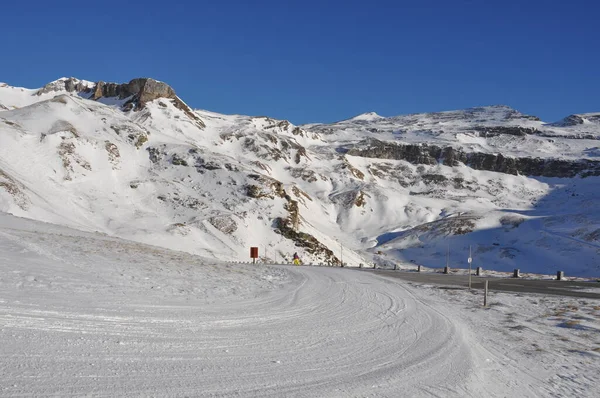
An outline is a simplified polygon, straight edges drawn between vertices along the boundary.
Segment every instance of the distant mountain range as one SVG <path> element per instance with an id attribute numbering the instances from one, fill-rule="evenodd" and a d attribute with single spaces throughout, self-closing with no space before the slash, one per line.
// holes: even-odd
<path id="1" fill-rule="evenodd" d="M 597 276 L 600 272 L 600 113 L 571 115 L 560 121 L 545 122 L 502 105 L 445 112 L 383 117 L 371 112 L 338 123 L 297 125 L 263 116 L 224 115 L 190 108 L 168 84 L 144 77 L 121 84 L 62 78 L 38 89 L 17 88 L 0 82 L 0 212 L 115 236 L 230 261 L 248 260 L 250 246 L 258 246 L 263 261 L 289 261 L 296 251 L 305 262 L 339 264 L 341 259 L 349 266 L 375 262 L 384 267 L 403 262 L 443 268 L 449 255 L 450 266 L 466 268 L 469 246 L 473 249 L 473 265 L 491 269 L 554 274 L 560 268 L 568 275 Z"/>

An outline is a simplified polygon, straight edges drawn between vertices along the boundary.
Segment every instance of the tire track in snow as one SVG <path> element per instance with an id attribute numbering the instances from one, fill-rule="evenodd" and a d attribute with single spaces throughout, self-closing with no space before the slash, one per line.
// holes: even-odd
<path id="1" fill-rule="evenodd" d="M 0 363 L 0 371 L 16 366 L 25 368 L 21 374 L 5 371 L 7 389 L 1 394 L 132 396 L 241 396 L 282 397 L 374 396 L 383 397 L 410 396 L 482 396 L 482 391 L 472 384 L 470 374 L 478 364 L 465 336 L 453 321 L 421 301 L 401 285 L 375 275 L 334 268 L 284 267 L 292 273 L 292 283 L 285 288 L 244 300 L 212 304 L 206 307 L 180 306 L 145 306 L 143 312 L 135 305 L 111 308 L 111 298 L 107 297 L 101 309 L 78 307 L 76 302 L 63 310 L 4 306 L 0 312 L 4 336 L 13 341 L 27 340 L 28 352 L 8 349 Z"/>

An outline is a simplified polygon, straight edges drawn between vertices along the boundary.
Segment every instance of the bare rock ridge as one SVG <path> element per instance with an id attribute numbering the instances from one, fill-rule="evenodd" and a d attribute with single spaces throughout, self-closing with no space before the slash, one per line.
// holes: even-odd
<path id="1" fill-rule="evenodd" d="M 107 83 L 100 81 L 96 84 L 91 99 L 96 100 L 103 97 L 117 97 L 120 99 L 124 99 L 135 96 L 137 108 L 143 108 L 146 103 L 155 99 L 162 98 L 173 99 L 177 98 L 173 89 L 165 83 L 148 78 L 138 78 L 132 80 L 128 83 L 121 84 L 113 83 Z"/>
<path id="2" fill-rule="evenodd" d="M 101 98 L 112 98 L 116 97 L 122 100 L 128 99 L 123 106 L 124 111 L 144 109 L 147 103 L 159 98 L 170 99 L 175 107 L 181 110 L 201 128 L 205 127 L 203 121 L 177 96 L 175 92 L 168 84 L 149 78 L 136 78 L 127 83 L 114 83 L 99 81 L 96 83 L 87 82 L 72 77 L 60 79 L 45 86 L 36 93 L 38 95 L 51 92 L 64 90 L 68 92 L 75 92 L 89 95 L 89 99 L 98 100 Z"/>
<path id="3" fill-rule="evenodd" d="M 517 175 L 572 178 L 578 175 L 582 177 L 600 175 L 600 161 L 582 160 L 545 159 L 528 157 L 515 158 L 505 156 L 501 154 L 473 153 L 466 153 L 456 148 L 422 144 L 399 144 L 384 142 L 374 139 L 368 139 L 360 142 L 349 148 L 342 149 L 349 155 L 370 158 L 404 160 L 416 165 L 420 164 L 433 165 L 441 163 L 447 166 L 455 166 L 462 163 L 474 169 L 491 171 Z"/>

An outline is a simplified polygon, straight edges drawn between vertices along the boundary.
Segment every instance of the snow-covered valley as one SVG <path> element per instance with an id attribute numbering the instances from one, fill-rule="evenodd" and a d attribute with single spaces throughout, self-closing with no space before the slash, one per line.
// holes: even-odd
<path id="1" fill-rule="evenodd" d="M 112 396 L 483 397 L 594 397 L 600 395 L 596 380 L 600 370 L 600 306 L 596 300 L 491 292 L 489 307 L 483 308 L 480 291 L 407 282 L 357 267 L 375 263 L 380 268 L 466 268 L 470 250 L 474 264 L 493 275 L 519 268 L 523 274 L 555 275 L 561 269 L 569 277 L 599 278 L 600 266 L 600 114 L 571 115 L 558 122 L 545 122 L 502 105 L 446 112 L 388 117 L 368 113 L 332 124 L 295 125 L 265 116 L 226 115 L 190 108 L 167 84 L 144 78 L 121 84 L 62 78 L 36 90 L 0 84 L 0 388 L 0 396 Z M 259 247 L 258 264 L 248 264 L 250 246 Z M 295 251 L 308 267 L 288 266 Z"/>
<path id="2" fill-rule="evenodd" d="M 335 267 L 275 266 L 223 263 L 193 255 L 2 214 L 0 218 L 0 348 L 0 396 L 198 396 L 395 397 L 399 396 L 494 397 L 516 396 L 593 397 L 600 393 L 595 379 L 600 371 L 599 304 L 596 300 L 548 298 L 541 296 L 492 293 L 489 308 L 482 308 L 480 293 L 405 283 L 370 273 Z"/>
<path id="3" fill-rule="evenodd" d="M 228 261 L 247 261 L 250 246 L 259 246 L 261 262 L 287 262 L 296 251 L 305 262 L 357 265 L 375 262 L 383 266 L 406 263 L 437 267 L 463 268 L 471 246 L 475 261 L 486 269 L 554 274 L 563 269 L 567 276 L 597 277 L 600 272 L 600 224 L 598 208 L 600 124 L 598 114 L 572 115 L 552 124 L 501 105 L 457 111 L 390 117 L 369 113 L 336 123 L 295 126 L 287 121 L 261 116 L 225 115 L 189 108 L 168 85 L 149 79 L 135 79 L 123 85 L 62 78 L 40 89 L 23 89 L 0 83 L 0 211 L 20 216 Z"/>

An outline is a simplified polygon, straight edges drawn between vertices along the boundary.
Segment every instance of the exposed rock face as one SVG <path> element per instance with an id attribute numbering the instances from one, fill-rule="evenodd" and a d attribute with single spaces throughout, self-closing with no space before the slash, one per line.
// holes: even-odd
<path id="1" fill-rule="evenodd" d="M 279 217 L 274 220 L 276 228 L 275 232 L 290 240 L 294 241 L 295 246 L 303 248 L 306 252 L 326 260 L 324 261 L 330 265 L 335 265 L 340 264 L 340 260 L 335 256 L 332 250 L 331 250 L 320 242 L 312 235 L 302 232 L 296 231 L 293 226 L 293 222 L 288 218 L 284 219 Z"/>
<path id="2" fill-rule="evenodd" d="M 289 214 L 287 218 L 278 217 L 274 220 L 275 226 L 275 232 L 290 240 L 294 241 L 296 247 L 303 247 L 307 252 L 323 259 L 330 265 L 340 264 L 340 262 L 330 249 L 317 240 L 315 237 L 307 233 L 301 232 L 297 229 L 300 222 L 300 216 L 298 202 L 292 199 L 286 193 L 285 197 L 288 202 L 285 207 Z"/>
<path id="3" fill-rule="evenodd" d="M 600 113 L 593 114 L 582 114 L 580 115 L 576 114 L 570 115 L 566 117 L 560 121 L 550 125 L 556 126 L 563 127 L 575 126 L 584 124 L 586 121 L 592 123 L 596 124 L 600 124 Z"/>
<path id="4" fill-rule="evenodd" d="M 26 210 L 29 208 L 30 202 L 28 197 L 23 192 L 25 188 L 22 184 L 15 180 L 7 174 L 0 168 L 0 188 L 4 189 L 14 198 L 15 202 L 21 209 Z"/>
<path id="5" fill-rule="evenodd" d="M 139 103 L 142 108 L 146 103 L 158 98 L 168 98 L 172 99 L 176 98 L 174 90 L 167 84 L 152 79 L 143 78 L 139 79 L 134 79 L 127 84 L 128 92 L 137 94 Z"/>
<path id="6" fill-rule="evenodd" d="M 584 122 L 583 118 L 577 115 L 571 115 L 566 117 L 560 122 L 556 125 L 563 126 L 573 126 L 581 124 L 585 123 Z"/>
<path id="7" fill-rule="evenodd" d="M 57 80 L 46 85 L 35 93 L 38 95 L 41 95 L 47 93 L 65 90 L 69 92 L 79 92 L 88 93 L 93 91 L 93 83 L 82 81 L 78 79 L 72 77 L 70 78 Z"/>
<path id="8" fill-rule="evenodd" d="M 528 128 L 516 126 L 495 126 L 493 127 L 485 127 L 475 128 L 474 130 L 479 132 L 479 135 L 483 137 L 492 137 L 500 135 L 506 135 L 523 136 L 537 134 L 542 134 L 539 130 L 532 128 Z"/>
<path id="9" fill-rule="evenodd" d="M 177 98 L 173 89 L 165 83 L 148 78 L 138 78 L 132 80 L 128 83 L 121 84 L 113 83 L 106 83 L 99 80 L 94 89 L 92 99 L 96 100 L 103 97 L 117 97 L 123 99 L 130 97 L 134 97 L 135 102 L 138 109 L 142 108 L 149 102 L 158 98 L 162 98 L 173 99 Z"/>
<path id="10" fill-rule="evenodd" d="M 559 159 L 546 159 L 526 157 L 522 158 L 505 157 L 501 154 L 471 153 L 466 153 L 461 150 L 450 147 L 439 147 L 434 145 L 404 144 L 389 143 L 372 139 L 363 142 L 347 151 L 348 155 L 382 159 L 404 160 L 414 164 L 423 164 L 432 165 L 440 163 L 449 166 L 455 166 L 462 163 L 474 169 L 492 171 L 516 175 L 519 174 L 531 176 L 558 177 L 566 177 L 600 175 L 600 161 L 583 160 L 571 161 Z"/>
<path id="11" fill-rule="evenodd" d="M 283 188 L 283 184 L 279 181 L 273 178 L 263 175 L 253 174 L 249 174 L 248 178 L 255 180 L 260 185 L 250 184 L 246 185 L 246 196 L 253 198 L 266 198 L 273 199 L 277 197 L 285 198 L 289 200 L 289 197 Z"/>
<path id="12" fill-rule="evenodd" d="M 177 96 L 175 92 L 168 84 L 149 78 L 137 78 L 132 80 L 128 83 L 119 84 L 115 83 L 108 83 L 101 81 L 94 83 L 83 81 L 73 78 L 60 79 L 45 86 L 36 93 L 38 95 L 54 91 L 60 91 L 65 90 L 69 92 L 91 93 L 90 99 L 97 100 L 101 98 L 115 98 L 124 99 L 131 98 L 123 106 L 123 110 L 140 110 L 144 108 L 147 103 L 159 98 L 163 98 L 170 99 L 175 107 L 181 110 L 201 128 L 205 127 L 204 122 Z"/>
<path id="13" fill-rule="evenodd" d="M 65 89 L 70 92 L 76 91 L 80 92 L 85 91 L 83 92 L 88 92 L 90 91 L 89 87 L 82 82 L 80 81 L 76 81 L 76 79 L 70 78 L 65 81 Z"/>
<path id="14" fill-rule="evenodd" d="M 117 97 L 121 100 L 135 95 L 138 107 L 142 107 L 148 102 L 158 98 L 164 98 L 173 99 L 177 98 L 173 89 L 165 83 L 148 78 L 137 78 L 132 80 L 128 83 L 121 84 L 99 81 L 95 84 L 72 78 L 60 79 L 45 86 L 36 93 L 38 95 L 55 91 L 59 91 L 93 93 L 91 99 L 96 100 L 103 97 Z"/>

